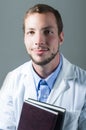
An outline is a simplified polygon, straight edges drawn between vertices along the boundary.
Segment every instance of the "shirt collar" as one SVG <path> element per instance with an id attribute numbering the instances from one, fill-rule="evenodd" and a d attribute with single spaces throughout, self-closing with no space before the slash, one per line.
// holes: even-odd
<path id="1" fill-rule="evenodd" d="M 57 77 L 58 76 L 60 71 L 62 67 L 63 61 L 61 54 L 60 57 L 60 62 L 56 69 L 55 69 L 53 73 L 50 74 L 45 80 L 47 83 L 50 89 L 52 89 L 53 86 Z M 34 70 L 31 64 L 31 69 L 33 76 L 34 82 L 37 89 L 38 89 L 38 86 L 41 79 L 42 81 L 42 79 Z"/>
<path id="2" fill-rule="evenodd" d="M 58 76 L 60 71 L 62 67 L 63 62 L 62 57 L 60 54 L 60 62 L 56 69 L 55 69 L 53 73 L 52 73 L 45 79 L 47 83 L 50 88 L 51 90 L 56 80 L 57 76 Z"/>

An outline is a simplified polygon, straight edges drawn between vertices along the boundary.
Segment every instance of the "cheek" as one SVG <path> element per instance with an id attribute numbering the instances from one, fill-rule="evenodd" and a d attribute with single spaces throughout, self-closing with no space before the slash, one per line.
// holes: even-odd
<path id="1" fill-rule="evenodd" d="M 58 48 L 59 42 L 57 38 L 51 37 L 53 38 L 49 38 L 48 42 L 50 46 L 53 50 L 56 50 Z"/>
<path id="2" fill-rule="evenodd" d="M 30 43 L 25 42 L 25 46 L 28 53 L 30 52 L 30 47 L 31 49 L 30 44 Z"/>
<path id="3" fill-rule="evenodd" d="M 30 39 L 26 37 L 24 40 L 25 46 L 28 51 L 31 47 L 31 40 Z"/>
<path id="4" fill-rule="evenodd" d="M 54 43 L 58 43 L 58 37 L 55 35 L 51 35 L 53 36 L 48 37 L 48 41 L 51 43 L 56 44 Z"/>

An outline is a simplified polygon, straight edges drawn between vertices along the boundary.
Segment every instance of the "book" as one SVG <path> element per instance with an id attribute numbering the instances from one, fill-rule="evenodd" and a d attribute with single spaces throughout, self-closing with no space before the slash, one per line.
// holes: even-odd
<path id="1" fill-rule="evenodd" d="M 19 125 L 18 126 L 18 130 L 62 130 L 64 120 L 66 111 L 66 109 L 62 108 L 57 106 L 51 105 L 47 103 L 40 102 L 36 100 L 32 99 L 29 99 L 24 101 L 20 117 Z"/>

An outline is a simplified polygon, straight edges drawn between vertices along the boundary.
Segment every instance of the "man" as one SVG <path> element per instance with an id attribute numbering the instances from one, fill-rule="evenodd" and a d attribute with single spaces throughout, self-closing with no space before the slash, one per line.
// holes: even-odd
<path id="1" fill-rule="evenodd" d="M 27 51 L 31 58 L 31 61 L 28 62 L 22 65 L 14 70 L 8 74 L 6 79 L 2 87 L 2 89 L 0 95 L 0 129 L 3 130 L 13 130 L 17 129 L 20 117 L 20 115 L 22 107 L 24 100 L 30 98 L 34 99 L 65 108 L 66 108 L 66 114 L 64 123 L 63 130 L 85 130 L 86 128 L 86 71 L 85 71 L 78 67 L 72 64 L 66 59 L 64 57 L 60 52 L 59 49 L 60 45 L 62 44 L 64 40 L 63 25 L 61 17 L 58 11 L 47 5 L 39 4 L 31 8 L 27 11 L 24 19 L 24 23 L 23 27 L 24 31 L 24 41 Z M 41 92 L 40 84 L 41 80 L 44 84 L 46 81 L 46 85 L 47 90 L 45 90 L 43 96 Z"/>

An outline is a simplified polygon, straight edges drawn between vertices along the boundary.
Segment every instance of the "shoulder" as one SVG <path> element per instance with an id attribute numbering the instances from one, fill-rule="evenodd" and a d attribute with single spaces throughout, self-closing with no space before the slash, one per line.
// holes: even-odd
<path id="1" fill-rule="evenodd" d="M 86 70 L 83 69 L 75 65 L 74 66 L 74 71 L 76 76 L 76 80 L 77 79 L 79 83 L 84 84 L 86 87 Z"/>
<path id="2" fill-rule="evenodd" d="M 31 61 L 29 61 L 25 63 L 16 68 L 9 73 L 16 74 L 14 73 L 19 74 L 24 74 L 28 73 L 28 72 L 30 69 L 31 65 Z"/>
<path id="3" fill-rule="evenodd" d="M 24 77 L 25 79 L 26 75 L 30 75 L 31 77 L 31 71 L 30 67 L 32 62 L 30 61 L 27 62 L 23 64 L 11 71 L 7 74 L 4 81 L 2 85 L 3 89 L 6 85 L 6 89 L 7 87 L 9 90 L 10 85 L 13 89 L 13 86 L 18 86 L 19 83 L 24 81 Z"/>
<path id="4" fill-rule="evenodd" d="M 68 80 L 69 78 L 72 79 L 77 79 L 78 82 L 84 84 L 84 82 L 86 86 L 86 70 L 83 69 L 78 66 L 73 64 L 70 62 L 63 56 L 63 70 L 66 78 L 67 76 Z"/>
<path id="5" fill-rule="evenodd" d="M 5 79 L 6 81 L 6 79 L 11 81 L 14 82 L 12 81 L 17 81 L 18 78 L 18 80 L 21 79 L 23 77 L 24 77 L 30 73 L 31 73 L 31 68 L 30 70 L 31 64 L 33 62 L 29 61 L 25 63 L 16 68 L 8 73 Z"/>

